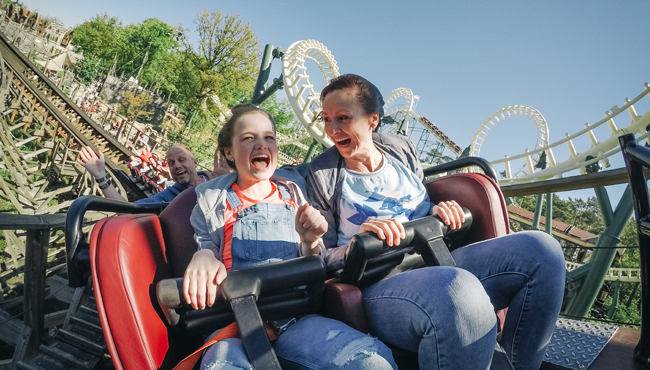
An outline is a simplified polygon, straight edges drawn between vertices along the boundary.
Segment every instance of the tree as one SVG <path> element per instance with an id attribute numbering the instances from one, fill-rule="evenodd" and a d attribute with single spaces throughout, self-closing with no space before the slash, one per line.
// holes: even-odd
<path id="1" fill-rule="evenodd" d="M 144 109 L 153 101 L 151 97 L 148 93 L 143 91 L 138 94 L 130 91 L 126 91 L 123 96 L 122 104 L 125 114 L 131 122 L 135 122 L 138 118 L 142 117 L 146 119 L 150 118 L 153 111 Z"/>
<path id="2" fill-rule="evenodd" d="M 105 71 L 113 64 L 114 56 L 119 50 L 120 38 L 120 34 L 122 30 L 122 22 L 116 17 L 111 17 L 106 13 L 95 15 L 93 18 L 74 28 L 71 37 L 72 44 L 76 46 L 76 51 L 84 55 L 84 57 L 94 57 L 101 60 L 101 70 Z"/>
<path id="3" fill-rule="evenodd" d="M 96 56 L 90 55 L 86 56 L 77 63 L 76 68 L 76 72 L 80 82 L 87 85 L 93 82 L 98 75 L 101 67 L 100 68 L 101 61 Z"/>
<path id="4" fill-rule="evenodd" d="M 173 72 L 165 69 L 165 65 L 169 60 L 168 56 L 171 51 L 180 45 L 175 38 L 177 32 L 176 28 L 155 18 L 149 18 L 140 23 L 127 25 L 120 34 L 118 59 L 119 72 L 129 76 L 135 77 L 139 75 L 141 85 L 145 83 L 149 84 L 160 83 L 165 77 L 165 72 Z"/>
<path id="5" fill-rule="evenodd" d="M 251 28 L 249 23 L 244 23 L 235 12 L 224 16 L 221 11 L 204 8 L 197 16 L 195 22 L 199 36 L 198 46 L 194 47 L 185 39 L 186 58 L 192 61 L 199 74 L 199 88 L 184 98 L 193 109 L 197 108 L 206 97 L 215 93 L 227 107 L 237 103 L 242 91 L 251 91 L 254 85 L 259 53 L 259 42 Z"/>

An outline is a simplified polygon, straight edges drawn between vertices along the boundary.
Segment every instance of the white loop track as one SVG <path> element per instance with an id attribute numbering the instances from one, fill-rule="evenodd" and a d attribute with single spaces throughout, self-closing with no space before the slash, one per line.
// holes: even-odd
<path id="1" fill-rule="evenodd" d="M 586 124 L 584 129 L 572 135 L 566 134 L 564 139 L 543 146 L 535 150 L 503 159 L 491 161 L 492 165 L 505 165 L 507 177 L 499 181 L 501 185 L 511 185 L 562 177 L 564 173 L 575 170 L 585 173 L 585 166 L 602 161 L 607 168 L 609 164 L 608 158 L 620 151 L 618 137 L 624 134 L 632 133 L 637 134 L 636 140 L 640 141 L 648 137 L 650 133 L 645 130 L 650 123 L 650 109 L 642 115 L 638 115 L 634 106 L 642 98 L 650 95 L 650 86 L 647 82 L 644 86 L 644 91 L 632 100 L 626 98 L 623 108 L 613 107 L 611 112 L 607 112 L 604 118 L 592 125 Z M 532 171 L 522 176 L 516 177 L 509 173 L 510 162 L 519 159 L 525 159 L 530 169 L 533 157 L 540 155 L 544 150 L 547 155 L 547 169 Z M 576 151 L 573 140 L 586 135 L 592 145 L 589 149 L 580 153 Z M 569 150 L 569 158 L 560 162 L 556 161 L 553 150 L 562 144 L 566 144 Z M 606 124 L 612 134 L 606 140 L 599 142 L 596 138 L 593 130 Z M 618 129 L 613 119 L 618 117 L 623 111 L 628 111 L 631 121 L 626 127 Z"/>
<path id="2" fill-rule="evenodd" d="M 339 75 L 337 64 L 329 50 L 321 43 L 315 40 L 302 40 L 294 43 L 285 51 L 282 60 L 282 67 L 284 87 L 291 105 L 299 121 L 303 124 L 309 135 L 327 147 L 333 146 L 333 142 L 325 134 L 322 122 L 316 118 L 321 109 L 320 92 L 314 91 L 314 87 L 306 70 L 305 61 L 310 60 L 317 64 L 326 84 L 332 79 Z"/>
<path id="3" fill-rule="evenodd" d="M 521 105 L 516 105 L 503 108 L 493 114 L 487 119 L 483 123 L 479 128 L 474 136 L 470 146 L 470 156 L 479 156 L 480 151 L 482 144 L 490 130 L 500 122 L 507 118 L 517 116 L 524 116 L 533 120 L 535 124 L 537 133 L 537 139 L 535 145 L 534 150 L 547 146 L 549 142 L 549 131 L 547 122 L 539 111 L 532 107 Z M 525 175 L 534 171 L 532 165 L 538 161 L 540 154 L 536 154 L 535 156 L 531 157 L 531 161 L 525 165 L 512 176 L 509 165 L 506 168 L 506 177 L 518 177 L 519 173 Z"/>

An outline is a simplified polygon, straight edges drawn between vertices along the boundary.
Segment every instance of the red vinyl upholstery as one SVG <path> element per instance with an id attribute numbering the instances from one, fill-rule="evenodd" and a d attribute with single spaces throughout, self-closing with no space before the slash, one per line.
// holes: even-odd
<path id="1" fill-rule="evenodd" d="M 190 216 L 195 205 L 197 197 L 193 187 L 181 193 L 167 206 L 159 216 L 160 224 L 162 229 L 166 247 L 167 259 L 171 265 L 172 271 L 174 277 L 182 277 L 193 255 L 197 250 L 197 245 L 193 238 L 194 230 L 190 222 Z"/>
<path id="2" fill-rule="evenodd" d="M 475 173 L 461 173 L 430 180 L 425 183 L 431 202 L 436 204 L 442 201 L 454 200 L 462 207 L 469 208 L 474 220 L 468 234 L 467 244 L 506 235 L 510 232 L 508 215 L 504 198 L 497 184 L 487 176 Z"/>
<path id="3" fill-rule="evenodd" d="M 153 215 L 125 215 L 102 220 L 94 227 L 91 239 L 90 255 L 97 305 L 109 352 L 117 369 L 158 369 L 175 361 L 175 351 L 168 351 L 171 345 L 155 294 L 156 285 L 160 280 L 172 277 L 171 270 L 166 261 L 164 244 L 160 224 L 157 217 Z"/>

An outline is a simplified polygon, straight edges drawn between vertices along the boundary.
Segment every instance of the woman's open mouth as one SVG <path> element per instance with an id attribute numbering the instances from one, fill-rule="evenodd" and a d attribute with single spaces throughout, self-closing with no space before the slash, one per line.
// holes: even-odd
<path id="1" fill-rule="evenodd" d="M 251 161 L 251 165 L 256 169 L 259 170 L 263 170 L 267 169 L 270 163 L 270 157 L 266 154 L 258 154 L 253 157 Z"/>
<path id="2" fill-rule="evenodd" d="M 350 137 L 345 139 L 341 139 L 343 140 L 336 141 L 337 145 L 341 146 L 345 146 L 349 144 L 351 141 Z"/>

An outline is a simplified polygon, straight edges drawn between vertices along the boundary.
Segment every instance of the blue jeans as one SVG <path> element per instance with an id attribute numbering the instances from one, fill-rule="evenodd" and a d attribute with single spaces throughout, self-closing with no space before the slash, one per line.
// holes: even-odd
<path id="1" fill-rule="evenodd" d="M 493 311 L 509 307 L 501 342 L 516 370 L 539 369 L 559 312 L 563 294 L 565 269 L 563 256 L 559 245 L 553 238 L 542 232 L 521 232 L 456 249 L 452 254 L 459 267 L 428 267 L 404 273 L 380 282 L 366 289 L 363 295 L 372 333 L 384 342 L 418 354 L 420 369 L 487 369 L 490 364 L 496 340 L 496 318 Z"/>
<path id="2" fill-rule="evenodd" d="M 558 242 L 548 234 L 538 231 L 524 231 L 474 244 L 454 251 L 452 255 L 459 266 L 471 272 L 479 278 L 491 300 L 496 311 L 509 306 L 500 343 L 504 348 L 515 369 L 520 370 L 539 369 L 547 346 L 549 342 L 559 314 L 563 297 L 566 270 L 562 251 Z"/>
<path id="3" fill-rule="evenodd" d="M 343 323 L 317 315 L 310 315 L 302 318 L 289 328 L 273 343 L 273 347 L 283 369 L 342 369 L 346 370 L 397 369 L 392 357 L 391 351 L 379 340 L 355 330 Z M 252 369 L 246 355 L 240 339 L 227 339 L 219 342 L 208 349 L 204 354 L 201 365 L 201 370 L 223 369 L 221 370 Z"/>

